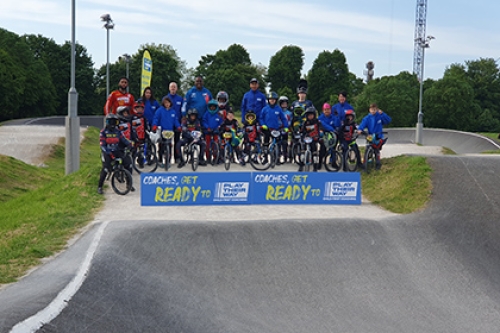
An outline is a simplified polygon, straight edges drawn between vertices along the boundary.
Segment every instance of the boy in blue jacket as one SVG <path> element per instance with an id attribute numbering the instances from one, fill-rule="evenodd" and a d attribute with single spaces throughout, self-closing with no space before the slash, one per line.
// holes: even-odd
<path id="1" fill-rule="evenodd" d="M 174 130 L 181 131 L 181 125 L 176 115 L 171 99 L 166 95 L 162 100 L 162 106 L 156 111 L 153 122 L 152 130 L 155 132 L 160 125 L 162 130 L 165 130 L 176 131 Z M 159 156 L 159 160 L 160 162 L 165 148 L 163 143 L 160 143 Z M 175 162 L 179 164 L 179 159 Z"/>
<path id="2" fill-rule="evenodd" d="M 268 104 L 262 110 L 260 118 L 260 123 L 262 127 L 264 134 L 264 144 L 270 144 L 270 138 L 271 130 L 280 130 L 282 129 L 286 132 L 288 132 L 289 123 L 281 108 L 277 103 L 278 97 L 277 93 L 271 91 L 268 95 Z"/>
<path id="3" fill-rule="evenodd" d="M 381 168 L 380 153 L 382 146 L 385 142 L 383 135 L 383 125 L 389 124 L 392 120 L 389 116 L 379 109 L 375 103 L 370 105 L 370 106 L 368 115 L 364 117 L 358 127 L 358 134 L 360 134 L 366 129 L 370 135 L 373 135 L 373 139 L 372 143 L 375 151 L 376 161 L 376 169 L 378 170 Z"/>
<path id="4" fill-rule="evenodd" d="M 207 147 L 210 147 L 212 139 L 220 145 L 219 134 L 220 127 L 224 121 L 220 114 L 217 100 L 213 99 L 208 102 L 208 111 L 203 116 L 201 123 Z M 210 161 L 209 150 L 210 149 L 206 149 L 206 155 L 207 161 Z"/>

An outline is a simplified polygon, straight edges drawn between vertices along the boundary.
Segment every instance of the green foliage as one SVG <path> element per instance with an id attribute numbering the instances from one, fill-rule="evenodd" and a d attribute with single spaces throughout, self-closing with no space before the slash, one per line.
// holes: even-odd
<path id="1" fill-rule="evenodd" d="M 284 47 L 271 57 L 267 74 L 266 79 L 270 84 L 272 91 L 280 91 L 285 88 L 289 88 L 290 90 L 294 91 L 300 79 L 302 70 L 304 63 L 304 54 L 301 48 L 297 46 L 289 45 Z"/>
<path id="2" fill-rule="evenodd" d="M 328 51 L 321 52 L 315 60 L 311 69 L 308 74 L 308 98 L 317 106 L 321 105 L 325 102 L 330 101 L 333 95 L 338 95 L 339 92 L 343 90 L 350 91 L 350 85 L 349 72 L 345 56 L 342 52 L 337 49 L 332 52 Z"/>
<path id="3" fill-rule="evenodd" d="M 436 82 L 428 89 L 424 93 L 424 101 L 426 106 L 424 110 L 424 125 L 431 127 L 436 127 L 460 130 L 465 131 L 474 131 L 477 127 L 477 116 L 482 112 L 479 104 L 474 98 L 474 91 L 467 78 L 450 72 L 446 73 L 444 77 Z"/>
<path id="4" fill-rule="evenodd" d="M 214 55 L 209 55 L 203 56 L 199 63 L 199 65 L 195 70 L 195 75 L 201 75 L 204 79 L 204 84 L 206 88 L 210 90 L 214 98 L 219 90 L 226 91 L 229 95 L 229 102 L 235 109 L 239 108 L 244 95 L 249 89 L 249 82 L 251 78 L 255 77 L 259 80 L 261 89 L 264 85 L 257 66 L 252 65 L 249 54 L 241 45 L 233 44 L 226 50 L 220 50 Z"/>
<path id="5" fill-rule="evenodd" d="M 358 118 L 363 116 L 368 113 L 368 108 L 371 103 L 376 103 L 379 107 L 390 115 L 393 121 L 387 126 L 397 127 L 409 127 L 414 126 L 417 120 L 419 91 L 419 84 L 416 76 L 406 72 L 402 72 L 395 76 L 387 76 L 372 80 L 365 86 L 363 91 L 355 100 L 354 105 Z"/>

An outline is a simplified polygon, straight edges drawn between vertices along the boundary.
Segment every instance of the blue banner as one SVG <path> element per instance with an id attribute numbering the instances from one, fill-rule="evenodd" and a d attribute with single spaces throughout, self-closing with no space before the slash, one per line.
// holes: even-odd
<path id="1" fill-rule="evenodd" d="M 239 205 L 256 204 L 361 204 L 361 179 L 359 173 L 332 173 L 274 172 L 215 172 L 203 173 L 161 173 L 141 174 L 141 206 L 187 205 L 226 205 L 235 204 Z"/>

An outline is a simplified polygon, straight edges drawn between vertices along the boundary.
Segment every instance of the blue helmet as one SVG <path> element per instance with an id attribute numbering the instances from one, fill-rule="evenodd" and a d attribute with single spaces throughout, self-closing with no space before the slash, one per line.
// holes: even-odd
<path id="1" fill-rule="evenodd" d="M 207 107 L 210 114 L 214 114 L 218 112 L 219 110 L 219 108 L 217 100 L 213 99 L 209 101 Z"/>

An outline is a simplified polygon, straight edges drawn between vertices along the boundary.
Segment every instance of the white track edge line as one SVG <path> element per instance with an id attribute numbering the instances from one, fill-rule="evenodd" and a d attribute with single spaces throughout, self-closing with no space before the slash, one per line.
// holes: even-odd
<path id="1" fill-rule="evenodd" d="M 41 328 L 44 324 L 48 323 L 58 316 L 67 305 L 71 299 L 81 287 L 87 276 L 93 258 L 105 229 L 109 222 L 110 221 L 104 221 L 97 231 L 89 247 L 85 258 L 76 275 L 64 289 L 59 292 L 59 293 L 49 305 L 34 315 L 17 324 L 11 329 L 10 333 L 19 333 L 34 332 Z"/>

